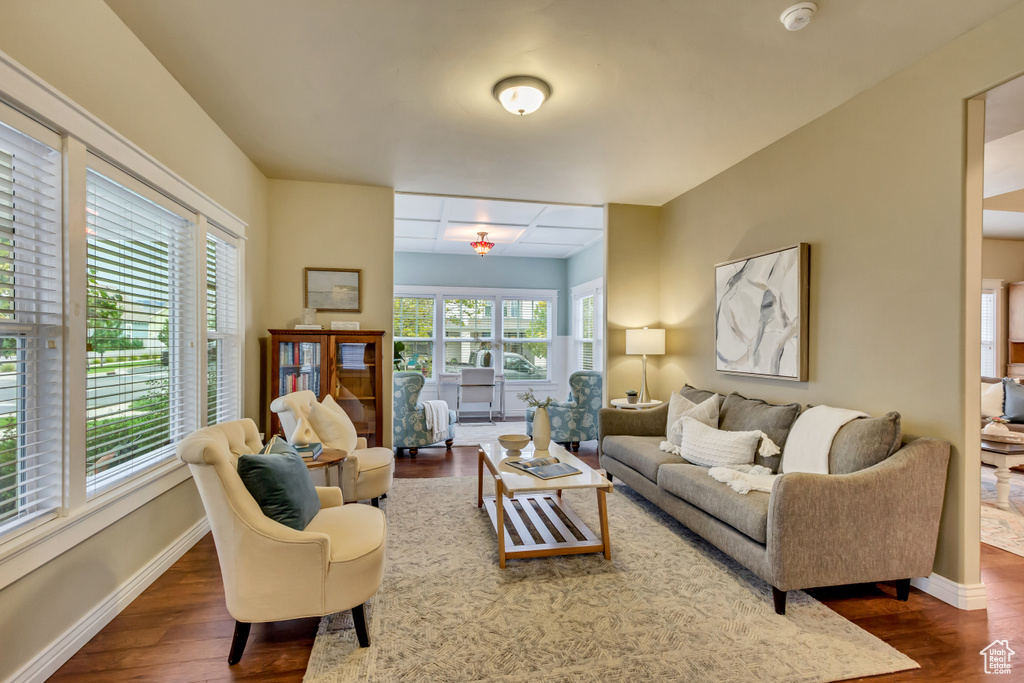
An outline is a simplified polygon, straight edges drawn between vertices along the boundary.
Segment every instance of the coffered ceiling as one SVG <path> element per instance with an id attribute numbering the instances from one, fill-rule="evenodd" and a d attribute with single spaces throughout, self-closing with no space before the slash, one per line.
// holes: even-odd
<path id="1" fill-rule="evenodd" d="M 453 198 L 405 194 L 396 194 L 395 209 L 395 251 L 475 255 L 469 243 L 478 239 L 477 232 L 487 231 L 487 240 L 495 244 L 489 255 L 554 258 L 568 258 L 601 239 L 604 225 L 603 207 L 568 205 L 561 205 L 465 198 Z"/>
<path id="2" fill-rule="evenodd" d="M 523 199 L 541 202 L 662 204 L 831 109 L 1014 4 L 1014 0 L 821 0 L 814 21 L 800 32 L 785 31 L 778 17 L 792 0 L 330 0 L 106 0 L 108 4 L 267 177 L 380 185 L 410 192 Z M 514 118 L 490 96 L 495 81 L 520 72 L 539 76 L 552 84 L 551 100 L 534 115 Z"/>

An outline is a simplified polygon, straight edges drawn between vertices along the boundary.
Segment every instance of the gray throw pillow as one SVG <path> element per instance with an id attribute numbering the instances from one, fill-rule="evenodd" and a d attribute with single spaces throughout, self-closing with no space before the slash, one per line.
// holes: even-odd
<path id="1" fill-rule="evenodd" d="M 840 428 L 833 440 L 829 455 L 829 473 L 834 474 L 846 474 L 856 472 L 878 464 L 890 456 L 900 447 L 902 439 L 900 413 L 890 412 L 884 416 L 875 418 L 856 418 Z"/>
<path id="2" fill-rule="evenodd" d="M 267 517 L 296 530 L 303 531 L 320 509 L 320 501 L 307 468 L 301 456 L 295 453 L 261 453 L 241 455 L 238 459 L 237 470 L 243 483 Z"/>
<path id="3" fill-rule="evenodd" d="M 719 428 L 726 431 L 744 431 L 759 430 L 764 432 L 780 449 L 784 449 L 785 443 L 792 426 L 802 410 L 800 404 L 773 405 L 759 399 L 749 399 L 733 392 L 724 399 L 720 413 Z M 781 455 L 766 457 L 757 454 L 754 463 L 770 468 L 773 472 L 777 472 L 781 461 Z"/>
<path id="4" fill-rule="evenodd" d="M 717 392 L 702 390 L 695 388 L 688 384 L 686 384 L 679 392 L 679 394 L 696 404 L 701 404 Z"/>
<path id="5" fill-rule="evenodd" d="M 1024 424 L 1024 386 L 1023 386 L 1008 378 L 1003 378 L 1004 398 L 1004 404 L 1003 409 L 1005 417 L 1012 423 L 1020 424 Z"/>

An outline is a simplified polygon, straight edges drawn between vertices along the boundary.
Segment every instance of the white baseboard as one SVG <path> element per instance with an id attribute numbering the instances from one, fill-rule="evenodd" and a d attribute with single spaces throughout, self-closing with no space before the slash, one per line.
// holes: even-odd
<path id="1" fill-rule="evenodd" d="M 209 521 L 205 517 L 167 547 L 125 583 L 105 598 L 75 624 L 34 657 L 10 679 L 11 683 L 42 683 L 66 662 L 94 636 L 169 568 L 210 530 Z"/>
<path id="2" fill-rule="evenodd" d="M 970 584 L 960 584 L 940 575 L 933 573 L 928 577 L 921 577 L 912 579 L 912 585 L 926 593 L 960 609 L 967 610 L 978 610 L 987 608 L 987 599 L 984 583 Z"/>

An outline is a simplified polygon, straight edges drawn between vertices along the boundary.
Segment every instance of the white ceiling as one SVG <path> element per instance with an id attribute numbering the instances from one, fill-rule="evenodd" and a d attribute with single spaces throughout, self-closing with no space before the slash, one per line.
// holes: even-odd
<path id="1" fill-rule="evenodd" d="M 1024 239 L 1024 154 L 1024 76 L 986 92 L 986 137 L 984 165 L 984 185 L 985 207 L 983 218 L 983 237 L 1006 239 Z"/>
<path id="2" fill-rule="evenodd" d="M 603 207 L 548 204 L 468 198 L 457 198 L 404 194 L 398 193 L 395 200 L 395 251 L 475 255 L 469 243 L 476 240 L 480 231 L 487 231 L 487 241 L 496 243 L 489 255 L 528 257 L 567 258 L 602 239 L 604 223 Z"/>
<path id="3" fill-rule="evenodd" d="M 659 205 L 702 182 L 1004 10 L 1017 0 L 820 0 L 815 20 L 803 31 L 787 32 L 777 18 L 791 0 L 431 0 L 334 0 L 106 0 L 110 6 L 221 127 L 268 177 L 381 185 L 412 192 L 594 204 L 617 202 Z M 505 112 L 490 95 L 494 82 L 519 72 L 543 77 L 552 85 L 552 98 L 538 113 L 519 119 Z"/>

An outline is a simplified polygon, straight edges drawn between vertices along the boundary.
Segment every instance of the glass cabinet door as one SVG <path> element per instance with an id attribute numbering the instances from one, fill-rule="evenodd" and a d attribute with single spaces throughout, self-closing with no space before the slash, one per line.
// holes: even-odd
<path id="1" fill-rule="evenodd" d="M 278 395 L 283 396 L 297 391 L 310 390 L 319 396 L 321 391 L 321 345 L 319 341 L 306 342 L 300 341 L 280 341 L 277 348 L 279 364 L 279 386 Z"/>
<path id="2" fill-rule="evenodd" d="M 370 447 L 378 446 L 376 437 L 377 409 L 377 402 L 380 391 L 377 379 L 379 370 L 376 366 L 377 348 L 378 342 L 353 342 L 339 341 L 336 345 L 336 359 L 332 381 L 332 394 L 354 423 L 358 436 L 365 437 Z"/>

